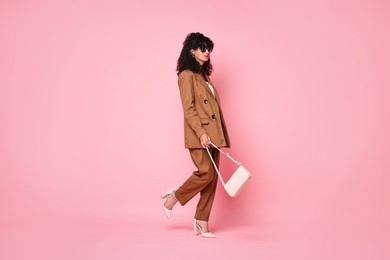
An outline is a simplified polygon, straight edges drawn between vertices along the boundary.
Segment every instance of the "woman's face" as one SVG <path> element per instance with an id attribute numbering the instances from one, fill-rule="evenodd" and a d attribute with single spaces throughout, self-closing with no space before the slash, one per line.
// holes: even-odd
<path id="1" fill-rule="evenodd" d="M 209 48 L 205 47 L 202 48 L 198 47 L 197 49 L 193 50 L 191 50 L 191 52 L 195 59 L 202 65 L 210 59 L 210 52 Z"/>

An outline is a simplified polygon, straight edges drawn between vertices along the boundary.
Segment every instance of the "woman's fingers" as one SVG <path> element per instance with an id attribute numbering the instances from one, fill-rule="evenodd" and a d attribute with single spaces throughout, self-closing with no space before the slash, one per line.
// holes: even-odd
<path id="1" fill-rule="evenodd" d="M 203 134 L 200 139 L 200 141 L 203 147 L 210 147 L 210 138 L 207 134 Z"/>

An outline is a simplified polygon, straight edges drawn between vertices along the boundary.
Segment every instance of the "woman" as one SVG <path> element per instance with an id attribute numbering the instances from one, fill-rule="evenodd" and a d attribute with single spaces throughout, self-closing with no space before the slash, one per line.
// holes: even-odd
<path id="1" fill-rule="evenodd" d="M 194 229 L 195 235 L 201 234 L 204 237 L 212 238 L 216 237 L 208 230 L 208 223 L 218 181 L 218 177 L 211 160 L 205 148 L 208 148 L 217 166 L 219 162 L 219 151 L 209 145 L 213 142 L 218 147 L 229 147 L 230 145 L 217 91 L 211 82 L 209 77 L 212 71 L 212 66 L 210 62 L 210 55 L 214 46 L 213 42 L 207 37 L 200 33 L 190 33 L 184 41 L 182 50 L 177 63 L 178 82 L 184 114 L 184 127 L 185 147 L 189 149 L 190 155 L 197 169 L 178 189 L 170 189 L 160 197 L 166 200 L 162 207 L 168 219 L 171 215 L 172 209 L 178 201 L 183 206 L 191 199 L 200 192 L 200 198 L 196 209 L 194 223 Z"/>

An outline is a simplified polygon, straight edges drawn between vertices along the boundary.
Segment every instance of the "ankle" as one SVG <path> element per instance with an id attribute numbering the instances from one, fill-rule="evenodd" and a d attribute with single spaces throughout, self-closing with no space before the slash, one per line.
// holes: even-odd
<path id="1" fill-rule="evenodd" d="M 196 224 L 203 228 L 204 229 L 208 230 L 208 221 L 201 220 L 195 219 Z"/>
<path id="2" fill-rule="evenodd" d="M 196 223 L 201 224 L 206 224 L 207 226 L 208 222 L 208 221 L 205 220 L 195 219 Z"/>
<path id="3" fill-rule="evenodd" d="M 167 198 L 164 204 L 166 208 L 170 209 L 170 210 L 174 207 L 178 200 L 176 198 L 172 192 Z"/>

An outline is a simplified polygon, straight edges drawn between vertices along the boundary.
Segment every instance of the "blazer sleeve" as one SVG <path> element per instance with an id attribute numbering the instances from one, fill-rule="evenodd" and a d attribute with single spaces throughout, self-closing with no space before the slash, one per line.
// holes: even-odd
<path id="1" fill-rule="evenodd" d="M 196 109 L 195 105 L 194 84 L 195 84 L 194 80 L 194 76 L 190 73 L 184 70 L 179 76 L 178 83 L 180 91 L 181 100 L 183 108 L 184 113 L 184 117 L 186 121 L 189 125 L 195 132 L 199 139 L 206 131 L 202 126 L 201 120 Z"/>

